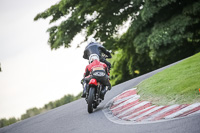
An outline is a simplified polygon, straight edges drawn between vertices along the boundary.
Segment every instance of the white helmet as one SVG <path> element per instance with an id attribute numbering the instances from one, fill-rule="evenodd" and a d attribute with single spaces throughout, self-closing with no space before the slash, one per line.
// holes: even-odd
<path id="1" fill-rule="evenodd" d="M 98 60 L 99 62 L 99 56 L 96 54 L 91 54 L 89 58 L 89 64 L 93 62 L 94 60 Z"/>
<path id="2" fill-rule="evenodd" d="M 92 43 L 96 43 L 96 40 L 93 38 L 89 38 L 87 41 L 88 44 Z"/>

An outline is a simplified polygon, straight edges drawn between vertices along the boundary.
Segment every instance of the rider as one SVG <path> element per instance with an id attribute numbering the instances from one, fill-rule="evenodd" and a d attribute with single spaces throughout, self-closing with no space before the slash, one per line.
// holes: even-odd
<path id="1" fill-rule="evenodd" d="M 106 86 L 108 86 L 108 90 L 112 89 L 111 88 L 111 85 L 109 79 L 109 74 L 108 69 L 106 64 L 99 61 L 99 56 L 96 54 L 91 54 L 89 58 L 89 62 L 90 64 L 86 66 L 85 72 L 84 75 L 84 80 L 86 83 L 86 84 L 83 91 L 82 97 L 85 97 L 86 95 L 86 87 L 88 87 L 88 85 L 89 81 L 93 78 L 95 78 L 97 81 L 98 82 L 102 83 L 104 86 L 102 91 L 102 95 L 101 95 L 102 100 L 104 100 L 104 96 L 106 92 Z M 106 72 L 106 75 L 102 77 L 100 77 L 92 75 L 92 73 L 96 70 L 102 70 Z"/>
<path id="2" fill-rule="evenodd" d="M 99 57 L 101 62 L 105 63 L 108 67 L 109 71 L 111 67 L 111 64 L 103 57 L 100 55 L 103 53 L 109 57 L 107 58 L 112 58 L 112 57 L 109 51 L 106 50 L 105 47 L 104 47 L 98 43 L 96 42 L 94 38 L 90 38 L 88 41 L 88 44 L 85 49 L 84 52 L 83 58 L 86 59 L 90 60 L 89 59 L 90 55 L 93 54 L 97 54 Z"/>

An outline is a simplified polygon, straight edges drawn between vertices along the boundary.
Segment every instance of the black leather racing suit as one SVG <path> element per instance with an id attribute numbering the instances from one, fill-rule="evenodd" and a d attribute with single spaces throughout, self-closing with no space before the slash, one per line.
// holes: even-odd
<path id="1" fill-rule="evenodd" d="M 87 45 L 84 51 L 83 59 L 84 57 L 84 59 L 88 59 L 89 61 L 89 56 L 92 54 L 97 54 L 99 57 L 101 62 L 104 62 L 108 67 L 109 70 L 111 68 L 111 64 L 104 58 L 100 55 L 103 53 L 109 57 L 107 58 L 111 58 L 112 57 L 109 51 L 106 50 L 105 47 L 104 47 L 101 45 L 97 43 L 91 43 Z"/>

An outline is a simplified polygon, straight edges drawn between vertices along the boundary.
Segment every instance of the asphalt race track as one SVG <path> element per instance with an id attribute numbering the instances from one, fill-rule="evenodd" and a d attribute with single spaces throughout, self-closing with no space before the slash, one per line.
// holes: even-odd
<path id="1" fill-rule="evenodd" d="M 174 119 L 167 121 L 157 122 L 142 124 L 129 124 L 131 125 L 123 124 L 119 124 L 112 122 L 106 118 L 102 110 L 109 101 L 114 97 L 126 90 L 132 88 L 145 79 L 168 67 L 172 66 L 170 65 L 165 67 L 149 73 L 133 79 L 113 87 L 111 91 L 107 92 L 105 99 L 97 108 L 92 114 L 88 114 L 87 109 L 87 105 L 85 99 L 81 99 L 73 102 L 51 110 L 47 112 L 27 119 L 22 121 L 0 129 L 0 133 L 200 133 L 200 113 L 193 115 L 189 116 L 178 119 Z"/>

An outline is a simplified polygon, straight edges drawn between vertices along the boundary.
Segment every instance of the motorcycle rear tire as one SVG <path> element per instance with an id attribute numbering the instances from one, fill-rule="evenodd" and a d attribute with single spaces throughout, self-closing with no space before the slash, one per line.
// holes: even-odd
<path id="1" fill-rule="evenodd" d="M 92 113 L 93 111 L 93 106 L 95 93 L 95 88 L 93 87 L 91 87 L 89 91 L 88 102 L 88 113 Z"/>

